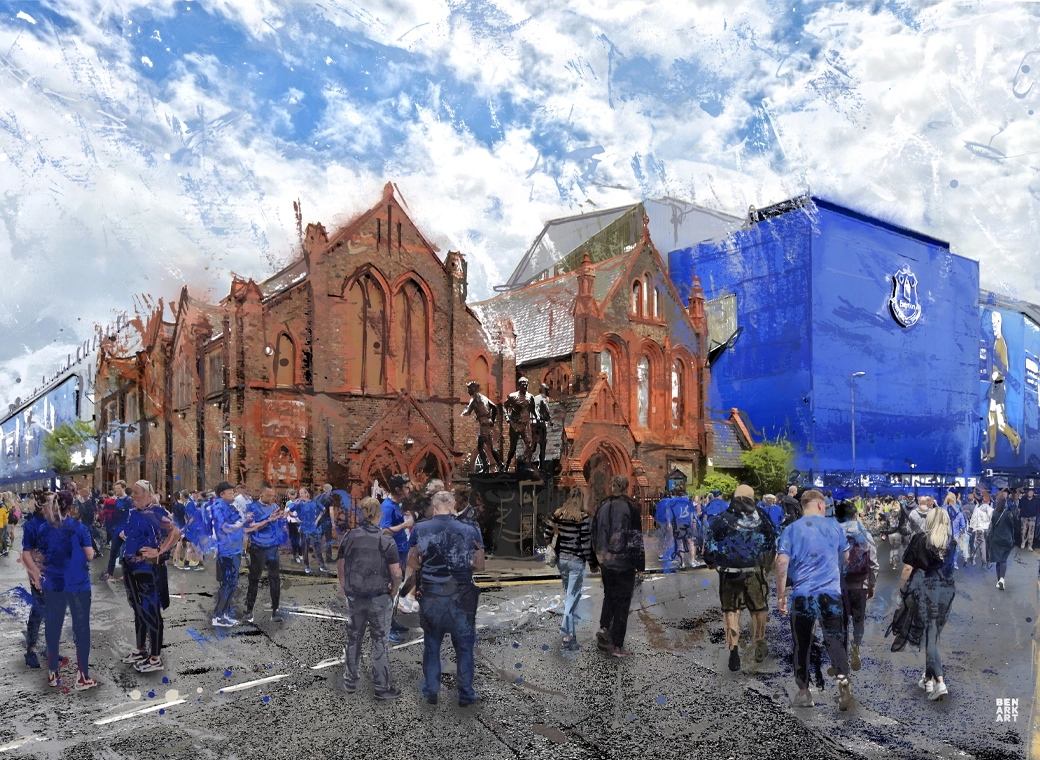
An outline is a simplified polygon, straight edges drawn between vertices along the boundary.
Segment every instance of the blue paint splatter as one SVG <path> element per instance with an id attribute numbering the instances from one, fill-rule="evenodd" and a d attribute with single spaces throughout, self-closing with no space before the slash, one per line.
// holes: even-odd
<path id="1" fill-rule="evenodd" d="M 630 722 L 631 722 L 635 720 L 635 716 L 631 714 L 627 716 L 627 720 Z"/>
<path id="2" fill-rule="evenodd" d="M 154 698 L 155 696 L 155 692 L 153 691 L 149 691 L 148 693 L 148 697 L 150 698 Z"/>
<path id="3" fill-rule="evenodd" d="M 261 700 L 265 703 L 269 703 L 270 699 L 270 697 L 268 696 L 264 696 Z"/>
<path id="4" fill-rule="evenodd" d="M 513 646 L 514 649 L 519 648 L 520 644 L 517 642 L 513 642 L 512 646 Z"/>
<path id="5" fill-rule="evenodd" d="M 224 693 L 224 691 L 223 690 L 219 690 L 219 695 L 223 695 Z"/>
<path id="6" fill-rule="evenodd" d="M 514 684 L 519 685 L 523 683 L 523 677 L 519 677 L 514 680 Z"/>
<path id="7" fill-rule="evenodd" d="M 165 714 L 165 710 L 164 709 L 160 709 L 158 712 L 158 713 L 160 716 Z"/>
<path id="8" fill-rule="evenodd" d="M 655 600 L 655 597 L 650 595 L 649 600 L 652 604 Z"/>
<path id="9" fill-rule="evenodd" d="M 224 672 L 224 677 L 229 677 L 232 675 L 232 671 L 230 669 L 226 669 Z"/>
<path id="10" fill-rule="evenodd" d="M 681 712 L 681 717 L 686 718 L 684 717 L 688 717 L 688 713 L 684 711 L 685 712 Z"/>
<path id="11" fill-rule="evenodd" d="M 164 684 L 168 684 L 169 682 L 169 678 L 164 676 L 162 679 L 162 683 Z"/>
<path id="12" fill-rule="evenodd" d="M 209 642 L 213 639 L 203 634 L 194 627 L 187 628 L 187 633 L 197 642 L 204 651 L 206 651 L 205 642 Z"/>
<path id="13" fill-rule="evenodd" d="M 543 651 L 548 651 L 550 647 L 546 644 L 545 644 L 541 646 Z"/>
<path id="14" fill-rule="evenodd" d="M 519 662 L 515 664 L 515 668 L 519 669 L 522 668 L 522 663 Z"/>
<path id="15" fill-rule="evenodd" d="M 702 580 L 702 586 L 707 586 L 709 585 L 709 581 L 706 579 Z"/>
<path id="16" fill-rule="evenodd" d="M 951 188 L 957 188 L 959 184 L 957 180 L 956 179 L 952 180 L 951 180 L 949 184 Z"/>
<path id="17" fill-rule="evenodd" d="M 656 699 L 656 704 L 660 706 L 664 706 L 666 703 L 666 697 L 663 695 L 659 695 Z"/>

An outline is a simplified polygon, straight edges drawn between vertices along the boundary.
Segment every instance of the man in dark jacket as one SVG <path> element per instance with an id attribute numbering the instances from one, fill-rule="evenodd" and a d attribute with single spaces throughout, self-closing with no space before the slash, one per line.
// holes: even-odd
<path id="1" fill-rule="evenodd" d="M 402 581 L 402 570 L 395 540 L 377 527 L 382 514 L 379 500 L 368 496 L 359 502 L 363 525 L 348 532 L 340 543 L 337 567 L 340 589 L 347 601 L 348 617 L 343 685 L 348 694 L 358 689 L 361 648 L 366 626 L 370 632 L 373 689 L 377 700 L 386 701 L 396 699 L 402 693 L 391 684 L 388 650 L 390 627 L 393 611 L 393 602 Z"/>
<path id="2" fill-rule="evenodd" d="M 774 563 L 777 541 L 775 527 L 767 512 L 756 505 L 753 489 L 747 485 L 739 485 L 736 490 L 727 510 L 711 520 L 705 544 L 705 560 L 719 572 L 719 591 L 731 672 L 741 669 L 738 646 L 740 613 L 745 607 L 750 612 L 756 662 L 763 662 L 767 653 L 765 637 L 768 611 L 769 587 L 766 576 Z"/>
<path id="3" fill-rule="evenodd" d="M 640 510 L 628 497 L 629 479 L 622 475 L 615 475 L 611 482 L 612 496 L 601 504 L 594 518 L 592 530 L 594 563 L 601 567 L 604 595 L 599 630 L 596 635 L 598 647 L 618 658 L 627 658 L 631 654 L 624 646 L 630 605 L 637 577 L 641 578 L 645 568 L 645 559 Z"/>
<path id="4" fill-rule="evenodd" d="M 1004 492 L 999 492 L 996 497 L 995 506 L 991 520 L 988 542 L 990 554 L 990 561 L 996 563 L 996 570 L 998 578 L 996 587 L 1001 590 L 1005 590 L 1005 580 L 1008 558 L 1015 544 L 1015 521 L 1014 512 L 1008 501 L 1008 495 Z"/>
<path id="5" fill-rule="evenodd" d="M 781 503 L 784 513 L 784 519 L 782 525 L 783 529 L 802 517 L 802 508 L 797 496 L 797 486 L 791 485 L 788 489 L 787 495 L 783 497 Z"/>
<path id="6" fill-rule="evenodd" d="M 1019 503 L 1019 516 L 1021 527 L 1021 549 L 1032 549 L 1037 518 L 1040 513 L 1040 498 L 1037 497 L 1033 488 L 1029 488 Z"/>

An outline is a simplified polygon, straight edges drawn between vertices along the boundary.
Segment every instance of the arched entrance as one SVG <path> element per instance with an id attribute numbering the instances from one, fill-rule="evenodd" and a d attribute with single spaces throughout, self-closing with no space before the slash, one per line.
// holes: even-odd
<path id="1" fill-rule="evenodd" d="M 432 447 L 427 447 L 412 462 L 410 473 L 413 482 L 417 488 L 423 487 L 430 479 L 440 479 L 447 482 L 449 471 L 446 463 Z"/>
<path id="2" fill-rule="evenodd" d="M 610 494 L 610 480 L 614 475 L 621 474 L 631 477 L 631 464 L 627 453 L 616 443 L 608 439 L 600 438 L 588 443 L 582 452 L 583 474 L 588 485 L 590 510 L 594 512 L 598 507 Z"/>
<path id="3" fill-rule="evenodd" d="M 362 466 L 362 487 L 364 495 L 370 493 L 374 481 L 378 480 L 380 487 L 387 491 L 390 475 L 405 472 L 403 458 L 397 450 L 387 444 L 383 443 L 371 451 L 366 457 Z"/>

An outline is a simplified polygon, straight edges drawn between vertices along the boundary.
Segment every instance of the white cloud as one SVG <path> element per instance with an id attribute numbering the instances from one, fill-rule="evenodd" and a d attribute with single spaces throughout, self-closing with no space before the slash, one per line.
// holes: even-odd
<path id="1" fill-rule="evenodd" d="M 893 4 L 823 4 L 789 13 L 762 2 L 523 2 L 453 5 L 425 0 L 338 1 L 316 18 L 313 3 L 229 0 L 191 10 L 191 24 L 220 23 L 221 46 L 179 51 L 175 26 L 182 11 L 173 3 L 132 0 L 99 13 L 94 4 L 66 5 L 75 28 L 59 36 L 38 33 L 45 25 L 0 26 L 0 49 L 12 51 L 0 94 L 0 264 L 10 295 L 0 303 L 0 358 L 19 355 L 0 367 L 0 403 L 23 350 L 67 343 L 59 329 L 78 330 L 69 320 L 104 321 L 140 290 L 174 298 L 184 280 L 198 295 L 223 296 L 229 270 L 260 279 L 289 258 L 296 238 L 291 201 L 301 198 L 306 219 L 333 226 L 373 203 L 387 178 L 396 181 L 423 231 L 442 248 L 461 248 L 470 258 L 471 294 L 479 298 L 504 279 L 546 219 L 575 211 L 587 198 L 601 208 L 664 192 L 738 214 L 811 188 L 818 194 L 950 241 L 955 251 L 981 260 L 984 286 L 1040 301 L 1036 262 L 1040 235 L 1040 132 L 1037 128 L 1040 66 L 1034 7 L 999 3 L 935 4 L 917 11 Z M 75 295 L 57 305 L 34 298 L 58 282 Z M 237 32 L 245 37 L 240 48 L 222 49 Z"/>

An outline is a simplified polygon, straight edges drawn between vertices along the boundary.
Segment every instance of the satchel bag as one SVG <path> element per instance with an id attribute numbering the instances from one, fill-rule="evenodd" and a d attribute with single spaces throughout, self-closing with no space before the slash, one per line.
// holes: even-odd
<path id="1" fill-rule="evenodd" d="M 913 576 L 913 572 L 907 582 L 908 593 L 903 596 L 903 603 L 894 610 L 892 619 L 884 634 L 885 638 L 891 635 L 905 640 L 916 647 L 920 647 L 924 628 L 919 618 L 919 600 L 916 593 L 909 590 Z"/>

